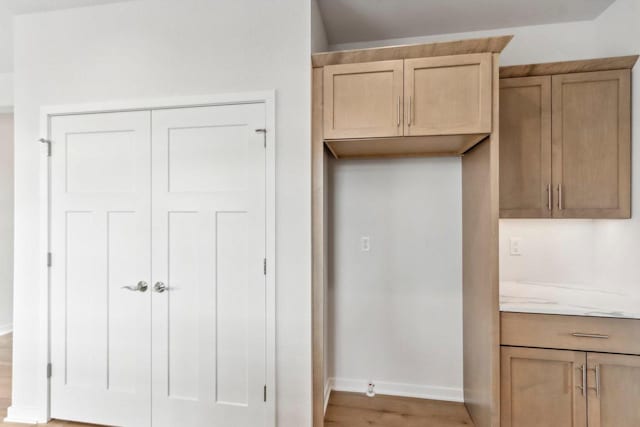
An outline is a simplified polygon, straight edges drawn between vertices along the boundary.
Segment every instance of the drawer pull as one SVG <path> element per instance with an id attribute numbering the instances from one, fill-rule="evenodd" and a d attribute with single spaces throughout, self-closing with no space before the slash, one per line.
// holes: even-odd
<path id="1" fill-rule="evenodd" d="M 570 334 L 575 337 L 588 338 L 605 339 L 609 339 L 609 335 L 596 334 L 586 333 L 579 333 L 578 332 Z"/>

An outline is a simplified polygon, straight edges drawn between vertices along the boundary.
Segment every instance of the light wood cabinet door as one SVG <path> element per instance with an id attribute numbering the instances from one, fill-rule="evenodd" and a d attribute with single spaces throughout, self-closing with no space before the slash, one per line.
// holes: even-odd
<path id="1" fill-rule="evenodd" d="M 403 60 L 393 60 L 365 63 L 333 65 L 324 67 L 324 139 L 338 139 L 392 137 L 402 135 L 403 101 Z"/>
<path id="2" fill-rule="evenodd" d="M 586 427 L 586 398 L 583 389 L 585 383 L 583 370 L 586 366 L 586 353 L 573 351 L 540 349 L 513 347 L 501 347 L 501 427 Z"/>
<path id="3" fill-rule="evenodd" d="M 505 218 L 541 218 L 550 217 L 552 209 L 551 168 L 551 76 L 500 79 L 500 217 Z"/>
<path id="4" fill-rule="evenodd" d="M 405 136 L 481 133 L 491 133 L 492 98 L 492 54 L 469 54 L 461 55 L 413 59 L 407 59 L 404 66 L 405 74 L 404 84 L 405 90 L 406 116 L 404 130 Z"/>
<path id="5" fill-rule="evenodd" d="M 630 182 L 631 178 L 630 133 L 631 108 L 630 93 L 630 69 L 557 75 L 552 76 L 552 171 L 556 202 L 553 216 L 561 218 L 630 218 Z"/>
<path id="6" fill-rule="evenodd" d="M 588 382 L 588 419 L 589 427 L 635 427 L 640 426 L 640 356 L 619 355 L 599 353 L 588 353 L 587 358 L 587 364 L 589 369 Z"/>

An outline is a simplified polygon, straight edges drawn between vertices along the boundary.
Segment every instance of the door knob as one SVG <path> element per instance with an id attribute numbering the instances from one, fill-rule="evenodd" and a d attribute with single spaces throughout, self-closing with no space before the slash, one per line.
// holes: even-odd
<path id="1" fill-rule="evenodd" d="M 162 282 L 156 282 L 153 289 L 154 289 L 154 291 L 158 293 L 162 293 L 168 290 L 168 287 Z"/>
<path id="2" fill-rule="evenodd" d="M 135 287 L 131 286 L 122 286 L 122 289 L 126 289 L 132 291 L 146 292 L 148 288 L 148 284 L 144 281 L 139 281 Z"/>

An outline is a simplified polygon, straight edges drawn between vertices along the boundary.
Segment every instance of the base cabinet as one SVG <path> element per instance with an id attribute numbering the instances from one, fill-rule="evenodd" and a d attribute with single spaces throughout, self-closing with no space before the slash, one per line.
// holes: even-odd
<path id="1" fill-rule="evenodd" d="M 595 353 L 587 353 L 587 359 L 589 388 L 588 393 L 588 417 L 589 427 L 625 427 L 640 426 L 640 356 L 635 356 Z"/>
<path id="2" fill-rule="evenodd" d="M 501 427 L 640 427 L 640 356 L 635 356 L 565 350 L 556 350 L 502 346 L 501 351 Z"/>
<path id="3" fill-rule="evenodd" d="M 586 362 L 585 352 L 511 347 L 502 347 L 501 352 L 502 365 L 501 376 L 501 427 L 587 427 L 586 399 L 583 390 L 583 372 Z"/>

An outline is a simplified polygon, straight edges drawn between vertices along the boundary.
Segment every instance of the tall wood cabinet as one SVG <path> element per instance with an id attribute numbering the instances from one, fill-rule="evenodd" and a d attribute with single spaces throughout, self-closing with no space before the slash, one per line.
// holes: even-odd
<path id="1" fill-rule="evenodd" d="M 580 61 L 529 66 L 503 67 L 501 71 L 500 94 L 501 169 L 500 176 L 500 214 L 503 218 L 629 218 L 631 214 L 631 134 L 631 97 L 630 88 L 631 68 L 638 57 L 632 56 L 625 62 L 606 60 Z M 611 65 L 625 68 L 608 70 Z M 577 72 L 586 68 L 589 72 Z"/>

